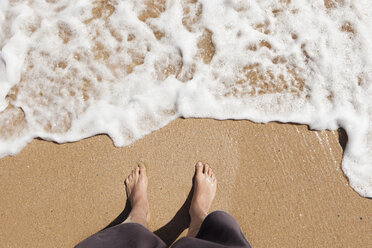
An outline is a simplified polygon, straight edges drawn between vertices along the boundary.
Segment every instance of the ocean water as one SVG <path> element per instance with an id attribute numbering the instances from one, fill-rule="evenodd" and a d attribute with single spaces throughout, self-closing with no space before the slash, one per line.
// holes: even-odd
<path id="1" fill-rule="evenodd" d="M 117 0 L 0 0 L 0 157 L 16 154 L 36 137 L 57 142 L 69 142 L 104 133 L 109 135 L 116 146 L 125 146 L 162 127 L 178 117 L 204 117 L 220 119 L 247 119 L 257 122 L 280 121 L 306 124 L 315 130 L 345 128 L 349 138 L 342 162 L 342 168 L 352 187 L 362 196 L 372 198 L 372 0 L 283 0 L 271 1 L 249 0 L 168 0 L 137 1 Z"/>

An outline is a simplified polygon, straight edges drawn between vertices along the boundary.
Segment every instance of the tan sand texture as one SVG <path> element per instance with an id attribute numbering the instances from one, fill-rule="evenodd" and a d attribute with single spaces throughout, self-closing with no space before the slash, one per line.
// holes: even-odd
<path id="1" fill-rule="evenodd" d="M 342 149 L 340 145 L 337 132 L 323 131 L 309 131 L 306 126 L 274 123 L 264 124 L 255 124 L 248 121 L 219 121 L 204 119 L 180 119 L 125 148 L 115 148 L 107 136 L 98 136 L 74 143 L 60 145 L 36 139 L 15 157 L 7 157 L 0 160 L 0 247 L 72 247 L 81 240 L 107 226 L 124 210 L 126 198 L 123 180 L 137 163 L 141 161 L 147 164 L 149 179 L 149 198 L 152 217 L 149 227 L 171 243 L 187 222 L 187 209 L 180 210 L 176 218 L 164 228 L 182 206 L 190 190 L 194 164 L 198 160 L 209 163 L 214 169 L 218 178 L 218 191 L 212 208 L 226 210 L 235 217 L 253 247 L 372 247 L 372 200 L 360 197 L 348 184 L 341 170 Z"/>
<path id="2" fill-rule="evenodd" d="M 213 168 L 218 178 L 218 189 L 213 208 L 227 211 L 236 218 L 246 236 L 254 247 L 372 247 L 372 200 L 360 197 L 349 185 L 341 170 L 342 150 L 337 132 L 321 131 L 309 131 L 306 126 L 274 123 L 266 124 L 255 124 L 248 121 L 219 121 L 203 119 L 179 119 L 125 148 L 115 148 L 107 136 L 98 136 L 74 143 L 60 145 L 36 139 L 15 157 L 7 157 L 0 160 L 0 247 L 72 247 L 83 239 L 109 225 L 114 219 L 123 220 L 127 211 L 123 212 L 126 201 L 124 179 L 139 162 L 147 163 L 149 179 L 149 198 L 152 217 L 149 227 L 170 244 L 183 230 L 183 236 L 188 221 L 186 200 L 192 184 L 193 167 L 196 161 L 208 162 Z M 198 44 L 200 58 L 209 65 L 215 51 L 212 35 L 209 30 L 205 30 Z M 165 0 L 148 1 L 148 10 L 139 16 L 140 20 L 157 17 L 164 8 Z M 13 128 L 24 126 L 24 116 L 20 110 L 14 110 L 15 127 L 5 126 L 0 131 L 11 132 Z M 196 17 L 183 18 L 184 26 L 191 30 L 199 19 L 200 11 L 196 11 Z M 164 74 L 178 76 L 182 64 L 167 68 Z M 259 75 L 247 73 L 247 80 L 254 86 Z M 159 40 L 165 34 L 158 30 L 152 30 Z M 329 8 L 340 1 L 324 1 Z M 96 1 L 106 7 L 111 6 L 105 1 Z M 138 63 L 127 68 L 129 73 Z M 271 89 L 261 89 L 263 94 Z M 16 96 L 9 94 L 9 100 Z M 11 104 L 7 111 L 13 111 Z M 97 8 L 101 13 L 105 8 Z M 191 0 L 190 4 L 197 3 Z"/>

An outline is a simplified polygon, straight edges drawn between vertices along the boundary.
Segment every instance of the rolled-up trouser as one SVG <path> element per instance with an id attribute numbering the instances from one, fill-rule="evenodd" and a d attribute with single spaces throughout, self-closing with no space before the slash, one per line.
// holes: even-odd
<path id="1" fill-rule="evenodd" d="M 200 248 L 220 248 L 232 247 L 241 248 L 252 248 L 242 232 L 238 224 L 232 216 L 223 211 L 215 211 L 208 215 L 203 222 L 196 237 L 185 237 L 175 242 L 172 247 L 177 248 L 191 247 Z M 140 224 L 134 223 L 124 223 L 101 231 L 89 237 L 77 245 L 76 248 L 120 248 L 128 247 L 132 248 L 165 248 L 166 244 L 158 237 Z"/>

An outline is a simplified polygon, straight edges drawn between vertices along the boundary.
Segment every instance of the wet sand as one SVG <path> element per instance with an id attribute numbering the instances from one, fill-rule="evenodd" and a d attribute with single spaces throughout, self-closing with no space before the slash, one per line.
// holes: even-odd
<path id="1" fill-rule="evenodd" d="M 204 119 L 179 119 L 127 147 L 115 148 L 107 136 L 98 136 L 74 143 L 61 145 L 39 140 L 34 141 L 15 157 L 7 157 L 0 160 L 0 224 L 0 242 L 2 247 L 71 247 L 91 234 L 109 225 L 124 209 L 126 198 L 123 182 L 127 174 L 141 161 L 147 164 L 149 177 L 149 198 L 152 217 L 149 228 L 171 242 L 182 231 L 187 219 L 183 208 L 166 228 L 160 229 L 170 221 L 183 204 L 190 190 L 194 163 L 198 160 L 211 164 L 218 177 L 218 189 L 213 208 L 228 211 L 236 218 L 253 247 L 372 247 L 372 200 L 361 197 L 349 187 L 341 169 L 342 150 L 337 132 L 323 131 L 309 131 L 306 126 L 274 123 L 257 124 L 247 121 L 220 121 Z"/>

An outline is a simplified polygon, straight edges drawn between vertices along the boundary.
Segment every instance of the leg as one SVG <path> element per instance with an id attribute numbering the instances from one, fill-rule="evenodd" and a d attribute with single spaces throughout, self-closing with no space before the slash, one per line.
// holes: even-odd
<path id="1" fill-rule="evenodd" d="M 152 233 L 146 228 L 150 217 L 148 200 L 147 199 L 147 187 L 148 181 L 145 168 L 141 163 L 125 180 L 127 196 L 132 208 L 128 218 L 121 224 L 101 231 L 93 235 L 80 243 L 75 247 L 80 248 L 92 248 L 105 247 L 109 248 L 124 247 L 148 247 L 165 248 L 166 246 L 162 240 Z"/>
<path id="2" fill-rule="evenodd" d="M 140 224 L 136 223 L 124 223 L 101 231 L 89 237 L 78 244 L 76 248 L 118 248 L 127 247 L 140 248 L 144 247 L 155 248 L 165 248 L 166 246 L 164 242 L 150 231 Z"/>
<path id="3" fill-rule="evenodd" d="M 148 178 L 147 178 L 145 166 L 143 164 L 139 164 L 139 166 L 129 175 L 125 181 L 126 186 L 127 196 L 131 204 L 132 209 L 128 217 L 123 223 L 136 223 L 140 224 L 146 228 L 150 219 L 149 204 L 148 205 L 147 192 Z"/>
<path id="4" fill-rule="evenodd" d="M 172 247 L 175 248 L 186 248 L 191 247 L 200 248 L 198 247 L 209 248 L 251 248 L 251 246 L 244 236 L 238 224 L 233 217 L 225 212 L 221 211 L 215 211 L 208 215 L 203 222 L 197 235 L 195 238 L 191 237 L 185 237 L 176 242 Z"/>
<path id="5" fill-rule="evenodd" d="M 226 212 L 222 211 L 215 211 L 208 215 L 203 222 L 199 231 L 196 238 L 231 247 L 251 247 L 249 243 L 242 232 L 238 224 L 234 218 Z"/>
<path id="6" fill-rule="evenodd" d="M 202 162 L 197 162 L 195 172 L 194 191 L 190 209 L 190 213 L 191 221 L 189 231 L 187 237 L 181 239 L 173 245 L 174 248 L 191 247 L 202 247 L 206 248 L 211 247 L 240 247 L 249 248 L 251 247 L 241 231 L 239 226 L 232 216 L 222 211 L 216 211 L 208 215 L 208 212 L 215 195 L 217 181 L 213 172 L 208 164 L 202 165 Z"/>
<path id="7" fill-rule="evenodd" d="M 189 212 L 191 220 L 190 225 L 187 236 L 190 237 L 195 237 L 198 232 L 201 225 L 206 216 L 207 216 L 213 200 L 215 196 L 217 185 L 217 181 L 214 174 L 212 170 L 208 164 L 203 165 L 201 162 L 198 162 L 195 167 L 194 186 L 194 190 Z"/>

